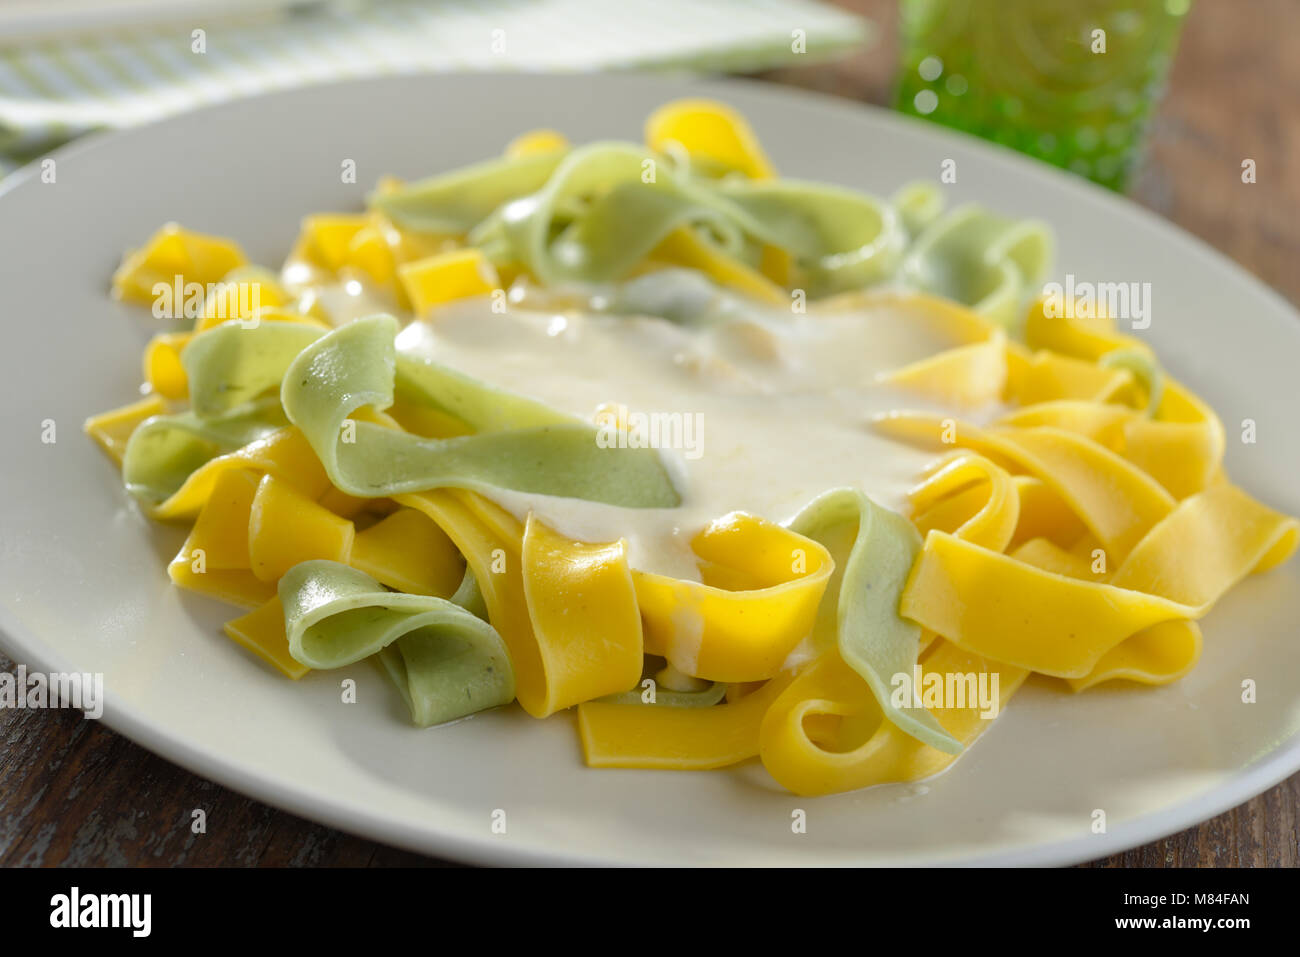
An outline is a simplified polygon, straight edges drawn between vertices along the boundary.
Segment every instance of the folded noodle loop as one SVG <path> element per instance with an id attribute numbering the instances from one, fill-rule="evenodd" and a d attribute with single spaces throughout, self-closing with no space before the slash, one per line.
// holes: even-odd
<path id="1" fill-rule="evenodd" d="M 311 560 L 291 568 L 278 583 L 291 656 L 306 667 L 321 669 L 340 668 L 376 653 L 400 691 L 417 725 L 430 726 L 509 702 L 514 696 L 514 677 L 509 657 L 499 635 L 490 625 L 448 599 L 390 592 L 363 572 L 326 560 Z"/>

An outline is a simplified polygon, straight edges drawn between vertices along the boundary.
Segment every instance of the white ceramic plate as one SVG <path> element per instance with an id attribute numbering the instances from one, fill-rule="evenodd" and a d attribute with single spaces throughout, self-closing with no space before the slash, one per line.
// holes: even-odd
<path id="1" fill-rule="evenodd" d="M 1098 857 L 1171 833 L 1244 801 L 1300 768 L 1300 561 L 1240 585 L 1205 620 L 1206 652 L 1194 674 L 1169 688 L 1104 688 L 1075 697 L 1045 686 L 1028 686 L 971 752 L 936 780 L 821 798 L 795 798 L 778 789 L 756 763 L 730 772 L 587 771 L 569 715 L 538 723 L 513 707 L 433 731 L 413 729 L 378 671 L 356 665 L 359 703 L 340 703 L 340 673 L 319 673 L 291 685 L 227 640 L 219 629 L 233 609 L 171 587 L 163 570 L 183 532 L 150 524 L 128 503 L 112 466 L 78 430 L 85 415 L 131 400 L 138 386 L 140 348 L 161 321 L 106 298 L 108 278 L 121 253 L 168 220 L 238 239 L 257 262 L 280 263 L 304 213 L 356 209 L 380 173 L 416 176 L 486 158 L 522 129 L 549 125 L 577 140 L 636 136 L 649 109 L 683 93 L 719 96 L 746 112 L 782 171 L 886 194 L 908 179 L 936 176 L 946 157 L 958 163 L 952 198 L 1051 221 L 1060 237 L 1056 277 L 1152 283 L 1154 318 L 1147 335 L 1172 371 L 1212 402 L 1228 426 L 1228 469 L 1246 488 L 1274 507 L 1300 513 L 1300 432 L 1295 426 L 1300 317 L 1276 295 L 1216 253 L 1120 198 L 1010 153 L 881 111 L 766 86 L 604 75 L 557 78 L 422 76 L 319 87 L 223 105 L 129 132 L 87 140 L 57 155 L 56 182 L 43 184 L 31 169 L 7 181 L 0 196 L 0 379 L 4 391 L 0 488 L 0 623 L 7 652 L 34 668 L 104 672 L 109 726 L 201 775 L 308 817 L 397 845 L 466 861 L 690 864 L 1063 863 Z M 1258 704 L 1240 702 L 1245 678 L 1258 682 Z M 357 162 L 358 185 L 339 182 L 346 158 Z M 1238 441 L 1246 417 L 1257 422 L 1257 444 Z M 795 808 L 807 812 L 807 833 L 791 833 Z M 42 422 L 55 420 L 57 442 L 41 443 Z M 1107 813 L 1107 833 L 1091 832 L 1096 808 Z M 506 834 L 492 832 L 496 810 L 505 810 Z"/>

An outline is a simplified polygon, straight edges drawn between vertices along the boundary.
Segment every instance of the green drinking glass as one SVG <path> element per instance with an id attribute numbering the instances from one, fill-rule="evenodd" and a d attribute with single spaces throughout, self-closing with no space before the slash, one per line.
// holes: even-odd
<path id="1" fill-rule="evenodd" d="M 902 52 L 895 102 L 898 110 L 992 140 L 1122 191 L 1138 161 L 1147 123 L 1162 91 L 1190 0 L 900 0 Z"/>

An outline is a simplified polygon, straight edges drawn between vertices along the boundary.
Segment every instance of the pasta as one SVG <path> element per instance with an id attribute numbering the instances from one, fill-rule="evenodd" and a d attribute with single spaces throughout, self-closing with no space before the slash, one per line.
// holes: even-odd
<path id="1" fill-rule="evenodd" d="M 237 243 L 169 225 L 122 262 L 112 292 L 126 301 L 169 305 L 186 323 L 156 334 L 144 351 L 145 398 L 87 420 L 86 430 L 120 468 L 124 487 L 150 518 L 191 525 L 168 574 L 176 584 L 242 608 L 226 635 L 290 680 L 371 659 L 388 677 L 419 727 L 515 703 L 537 719 L 574 707 L 585 761 L 593 767 L 713 770 L 757 757 L 783 787 L 818 795 L 939 773 L 977 740 L 1031 674 L 1077 693 L 1107 681 L 1165 685 L 1194 668 L 1204 640 L 1197 622 L 1241 578 L 1276 567 L 1296 550 L 1300 524 L 1254 500 L 1223 473 L 1224 429 L 1211 409 L 1163 370 L 1150 348 L 1106 319 L 1063 316 L 1032 292 L 1053 255 L 1049 229 L 970 205 L 947 211 L 935 186 L 913 183 L 884 200 L 838 186 L 780 178 L 744 119 L 722 104 L 691 99 L 664 105 L 647 120 L 645 142 L 575 145 L 547 129 L 517 137 L 499 158 L 412 184 L 382 181 L 364 213 L 311 215 L 279 273 L 249 263 Z M 724 443 L 705 467 L 695 403 Z M 687 412 L 646 409 L 646 399 L 687 402 Z"/>

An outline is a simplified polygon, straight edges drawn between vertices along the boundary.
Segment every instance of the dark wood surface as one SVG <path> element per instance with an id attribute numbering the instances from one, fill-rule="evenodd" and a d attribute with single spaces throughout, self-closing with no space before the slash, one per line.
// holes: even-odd
<path id="1" fill-rule="evenodd" d="M 438 866 L 441 862 L 354 837 L 271 808 L 195 776 L 147 752 L 99 724 L 62 711 L 0 710 L 0 865 Z M 1292 0 L 1199 0 L 1189 17 L 1167 95 L 1154 122 L 1148 154 L 1131 193 L 1135 199 L 1211 243 L 1294 301 L 1300 303 L 1300 74 L 1300 62 L 1288 44 L 1300 31 L 1300 4 Z M 1097 862 L 1090 866 L 1297 866 L 1300 779 L 1298 775 L 1234 810 L 1164 840 Z M 874 48 L 840 63 L 775 71 L 763 78 L 878 104 L 887 103 L 896 56 L 894 0 L 854 0 L 842 4 L 871 16 L 880 27 Z M 1241 160 L 1256 159 L 1258 184 L 1243 189 L 1239 177 Z M 198 806 L 207 810 L 207 835 L 190 833 L 190 811 Z M 0 669 L 12 670 L 14 664 L 0 656 Z"/>

